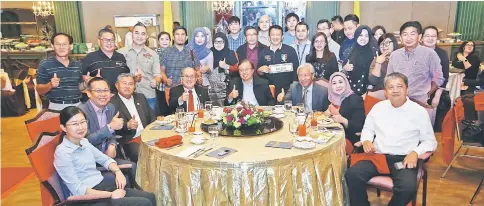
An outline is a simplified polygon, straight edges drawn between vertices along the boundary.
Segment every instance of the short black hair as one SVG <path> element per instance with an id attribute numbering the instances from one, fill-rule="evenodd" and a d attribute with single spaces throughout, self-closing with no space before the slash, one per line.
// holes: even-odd
<path id="1" fill-rule="evenodd" d="M 438 35 L 438 31 L 437 27 L 436 27 L 432 25 L 430 26 L 425 27 L 422 31 L 422 34 L 425 34 L 426 31 L 430 29 L 432 29 L 436 31 Z"/>
<path id="2" fill-rule="evenodd" d="M 178 26 L 180 26 L 180 22 L 176 21 L 175 22 L 174 20 L 173 25 Z"/>
<path id="3" fill-rule="evenodd" d="M 378 25 L 372 28 L 372 35 L 375 35 L 376 31 L 380 29 L 382 30 L 384 34 L 387 33 L 385 28 L 383 26 L 379 25 Z"/>
<path id="4" fill-rule="evenodd" d="M 95 82 L 104 81 L 108 86 L 109 89 L 109 85 L 108 83 L 104 78 L 100 77 L 95 76 L 97 77 L 93 77 L 88 81 L 87 88 L 85 88 L 89 91 L 91 91 L 91 85 Z"/>
<path id="5" fill-rule="evenodd" d="M 173 34 L 174 36 L 176 31 L 181 29 L 182 30 L 186 33 L 184 34 L 187 35 L 187 31 L 186 28 L 185 28 L 182 26 L 175 26 L 173 29 Z"/>
<path id="6" fill-rule="evenodd" d="M 465 49 L 466 44 L 470 42 L 473 43 L 474 47 L 473 45 L 473 48 L 472 52 L 467 55 L 470 56 L 474 54 L 475 50 L 475 42 L 473 41 L 464 41 L 460 46 L 459 48 L 459 52 L 462 53 L 464 52 L 464 47 Z"/>
<path id="7" fill-rule="evenodd" d="M 286 15 L 285 20 L 285 24 L 287 24 L 287 23 L 289 19 L 289 18 L 293 17 L 296 18 L 297 21 L 300 22 L 300 19 L 298 15 L 294 13 L 290 13 Z"/>
<path id="8" fill-rule="evenodd" d="M 409 22 L 405 22 L 400 28 L 400 35 L 403 31 L 404 30 L 409 27 L 413 27 L 417 29 L 417 32 L 419 35 L 422 34 L 422 27 L 419 21 L 407 21 Z"/>
<path id="9" fill-rule="evenodd" d="M 100 29 L 98 33 L 98 38 L 101 38 L 104 33 L 111 33 L 114 37 L 115 39 L 116 37 L 116 36 L 113 31 L 109 29 L 103 28 L 104 29 Z"/>
<path id="10" fill-rule="evenodd" d="M 85 113 L 79 108 L 75 106 L 69 106 L 67 107 L 66 107 L 60 111 L 60 124 L 64 126 L 66 126 L 66 123 L 74 116 L 78 114 L 83 114 L 84 117 L 86 117 Z"/>
<path id="11" fill-rule="evenodd" d="M 381 36 L 380 37 L 378 40 L 378 46 L 380 46 L 380 45 L 385 39 L 389 38 L 392 42 L 393 46 L 393 50 L 399 49 L 398 48 L 398 42 L 395 36 L 391 33 L 386 33 Z M 379 49 L 378 53 L 381 54 L 380 50 Z"/>
<path id="12" fill-rule="evenodd" d="M 269 37 L 271 32 L 274 28 L 275 29 L 280 30 L 282 34 L 283 31 L 282 27 L 278 25 L 272 25 L 269 29 Z"/>
<path id="13" fill-rule="evenodd" d="M 337 16 L 333 16 L 331 19 L 331 21 L 337 21 L 342 24 L 343 23 L 343 19 L 340 15 L 336 15 Z"/>
<path id="14" fill-rule="evenodd" d="M 157 40 L 159 40 L 162 35 L 167 35 L 168 36 L 170 41 L 171 41 L 171 35 L 167 32 L 164 31 L 160 32 L 157 36 Z"/>
<path id="15" fill-rule="evenodd" d="M 393 79 L 401 79 L 404 83 L 407 88 L 408 88 L 408 78 L 403 74 L 398 72 L 394 72 L 389 74 L 384 78 L 384 87 L 386 88 L 388 80 Z"/>
<path id="16" fill-rule="evenodd" d="M 241 60 L 238 65 L 238 67 L 244 63 L 248 62 L 253 70 L 255 69 L 255 65 L 248 59 L 243 59 L 245 60 Z"/>
<path id="17" fill-rule="evenodd" d="M 228 25 L 229 25 L 235 22 L 240 24 L 240 18 L 236 16 L 231 16 L 228 21 Z"/>
<path id="18" fill-rule="evenodd" d="M 70 45 L 74 44 L 73 43 L 73 37 L 65 33 L 56 33 L 51 39 L 51 43 L 53 46 L 54 42 L 54 39 L 58 36 L 62 35 L 67 37 Z"/>
<path id="19" fill-rule="evenodd" d="M 322 19 L 317 22 L 317 28 L 320 24 L 327 23 L 328 27 L 331 28 L 331 22 L 329 20 L 325 19 Z"/>
<path id="20" fill-rule="evenodd" d="M 244 29 L 244 33 L 245 37 L 247 34 L 246 35 L 247 31 L 252 29 L 256 31 L 256 34 L 258 34 L 258 29 L 256 27 L 250 26 L 246 26 Z"/>
<path id="21" fill-rule="evenodd" d="M 140 26 L 145 28 L 147 31 L 147 27 L 141 22 L 137 22 L 133 27 L 133 29 L 136 27 Z"/>
<path id="22" fill-rule="evenodd" d="M 359 24 L 359 17 L 357 15 L 353 14 L 348 14 L 346 17 L 345 15 L 344 22 L 348 21 L 352 21 L 356 24 Z"/>
<path id="23" fill-rule="evenodd" d="M 297 28 L 297 26 L 303 25 L 307 27 L 306 28 L 309 32 L 309 27 L 307 23 L 303 22 L 298 22 L 300 23 L 296 23 L 298 24 L 294 27 Z"/>

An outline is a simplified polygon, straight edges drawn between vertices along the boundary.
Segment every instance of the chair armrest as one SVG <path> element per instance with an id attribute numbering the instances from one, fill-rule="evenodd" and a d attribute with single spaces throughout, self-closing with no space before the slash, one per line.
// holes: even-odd
<path id="1" fill-rule="evenodd" d="M 434 152 L 427 152 L 423 154 L 422 154 L 418 157 L 419 159 L 426 160 L 430 158 L 431 155 L 432 157 L 433 153 Z"/>
<path id="2" fill-rule="evenodd" d="M 132 168 L 132 165 L 130 164 L 122 164 L 117 166 L 121 169 L 128 169 Z M 108 170 L 106 168 L 102 167 L 97 167 L 97 171 L 98 170 L 102 172 L 107 172 Z"/>
<path id="3" fill-rule="evenodd" d="M 69 205 L 79 203 L 84 203 L 102 201 L 106 201 L 110 199 L 111 199 L 111 194 L 91 194 L 89 195 L 85 195 L 71 196 L 67 198 L 67 200 L 56 205 L 56 206 Z"/>

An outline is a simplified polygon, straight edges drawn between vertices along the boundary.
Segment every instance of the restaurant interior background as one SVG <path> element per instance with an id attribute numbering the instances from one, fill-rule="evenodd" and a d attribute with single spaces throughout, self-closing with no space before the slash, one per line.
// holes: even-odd
<path id="1" fill-rule="evenodd" d="M 349 1 L 305 1 L 306 8 L 298 8 L 299 4 L 279 1 L 237 1 L 230 5 L 233 9 L 223 12 L 215 11 L 214 2 L 222 3 L 219 1 L 164 1 L 13 1 L 1 1 L 1 73 L 7 73 L 12 82 L 19 82 L 19 71 L 26 70 L 35 71 L 40 61 L 54 53 L 48 40 L 54 32 L 63 32 L 73 36 L 75 44 L 72 57 L 78 59 L 83 59 L 87 52 L 91 52 L 98 48 L 97 41 L 97 32 L 107 25 L 111 25 L 124 43 L 124 37 L 128 30 L 136 21 L 149 19 L 150 47 L 155 47 L 156 35 L 161 31 L 171 32 L 173 21 L 177 21 L 188 29 L 188 37 L 196 27 L 204 26 L 214 29 L 223 17 L 227 20 L 232 14 L 241 17 L 243 25 L 247 25 L 251 20 L 246 18 L 244 11 L 255 10 L 263 10 L 272 7 L 275 11 L 273 18 L 279 25 L 283 25 L 283 18 L 288 11 L 302 12 L 304 19 L 310 26 L 310 34 L 316 30 L 316 22 L 321 19 L 329 19 L 336 15 L 344 16 L 354 12 L 357 5 L 361 24 L 370 26 L 383 25 L 390 32 L 398 32 L 399 27 L 405 22 L 411 20 L 418 20 L 423 25 L 434 25 L 439 28 L 440 47 L 446 50 L 449 55 L 454 58 L 461 40 L 472 40 L 476 42 L 476 51 L 480 54 L 480 59 L 484 59 L 484 2 L 444 1 L 429 2 L 425 1 L 410 1 L 386 2 L 362 1 L 357 3 Z M 29 166 L 28 160 L 23 151 L 15 152 L 20 160 L 13 163 L 5 151 L 2 139 L 2 166 Z M 22 198 L 10 196 L 5 198 L 2 190 L 2 201 L 7 204 L 16 205 Z M 39 5 L 43 5 L 43 10 L 39 12 Z M 22 124 L 17 128 L 26 129 Z M 1 127 L 9 124 L 4 122 Z"/>

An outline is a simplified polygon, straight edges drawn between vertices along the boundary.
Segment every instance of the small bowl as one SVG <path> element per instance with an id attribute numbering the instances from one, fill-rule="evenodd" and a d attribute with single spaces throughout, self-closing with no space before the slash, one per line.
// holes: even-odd
<path id="1" fill-rule="evenodd" d="M 205 139 L 201 138 L 195 138 L 197 137 L 191 139 L 191 143 L 199 145 L 204 143 L 205 141 Z"/>

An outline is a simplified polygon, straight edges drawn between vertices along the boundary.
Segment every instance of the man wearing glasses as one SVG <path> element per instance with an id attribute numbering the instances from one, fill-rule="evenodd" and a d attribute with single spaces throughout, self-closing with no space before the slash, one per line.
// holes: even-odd
<path id="1" fill-rule="evenodd" d="M 258 41 L 258 32 L 256 28 L 251 26 L 247 26 L 244 31 L 246 39 L 246 43 L 240 46 L 237 50 L 237 54 L 239 61 L 241 61 L 247 59 L 254 64 L 255 68 L 257 68 L 258 62 L 258 54 L 263 48 L 267 48 L 268 47 Z"/>
<path id="2" fill-rule="evenodd" d="M 160 67 L 160 60 L 158 55 L 156 52 L 145 45 L 148 37 L 147 30 L 146 26 L 140 22 L 139 22 L 133 26 L 133 44 L 129 46 L 124 47 L 118 51 L 125 56 L 127 64 L 132 74 L 135 74 L 137 83 L 136 88 L 136 92 L 140 93 L 145 95 L 152 110 L 155 111 L 157 101 L 155 89 L 158 83 L 160 83 L 162 79 Z"/>
<path id="3" fill-rule="evenodd" d="M 170 95 L 169 104 L 170 110 L 174 113 L 177 107 L 183 107 L 185 111 L 189 112 L 193 112 L 197 110 L 199 106 L 207 101 L 211 101 L 210 100 L 207 89 L 203 87 L 195 85 L 196 81 L 196 70 L 190 67 L 186 67 L 181 72 L 181 84 L 177 86 L 170 89 Z"/>
<path id="4" fill-rule="evenodd" d="M 76 106 L 80 105 L 81 93 L 79 88 L 79 84 L 83 83 L 81 68 L 81 63 L 69 57 L 73 45 L 73 39 L 70 35 L 62 33 L 57 33 L 52 37 L 51 42 L 52 46 L 54 49 L 55 55 L 44 60 L 39 64 L 37 71 L 37 83 L 36 90 L 41 95 L 46 95 L 49 102 L 49 109 L 55 110 L 59 110 L 59 111 L 68 106 Z"/>
<path id="5" fill-rule="evenodd" d="M 105 28 L 98 31 L 98 43 L 100 46 L 100 50 L 87 54 L 86 56 L 82 61 L 82 69 L 84 78 L 93 77 L 97 75 L 103 77 L 107 81 L 112 93 L 114 94 L 118 92 L 115 86 L 117 76 L 122 73 L 129 73 L 130 71 L 126 63 L 126 60 L 124 56 L 115 50 L 116 46 L 116 41 L 115 34 L 110 30 Z"/>

